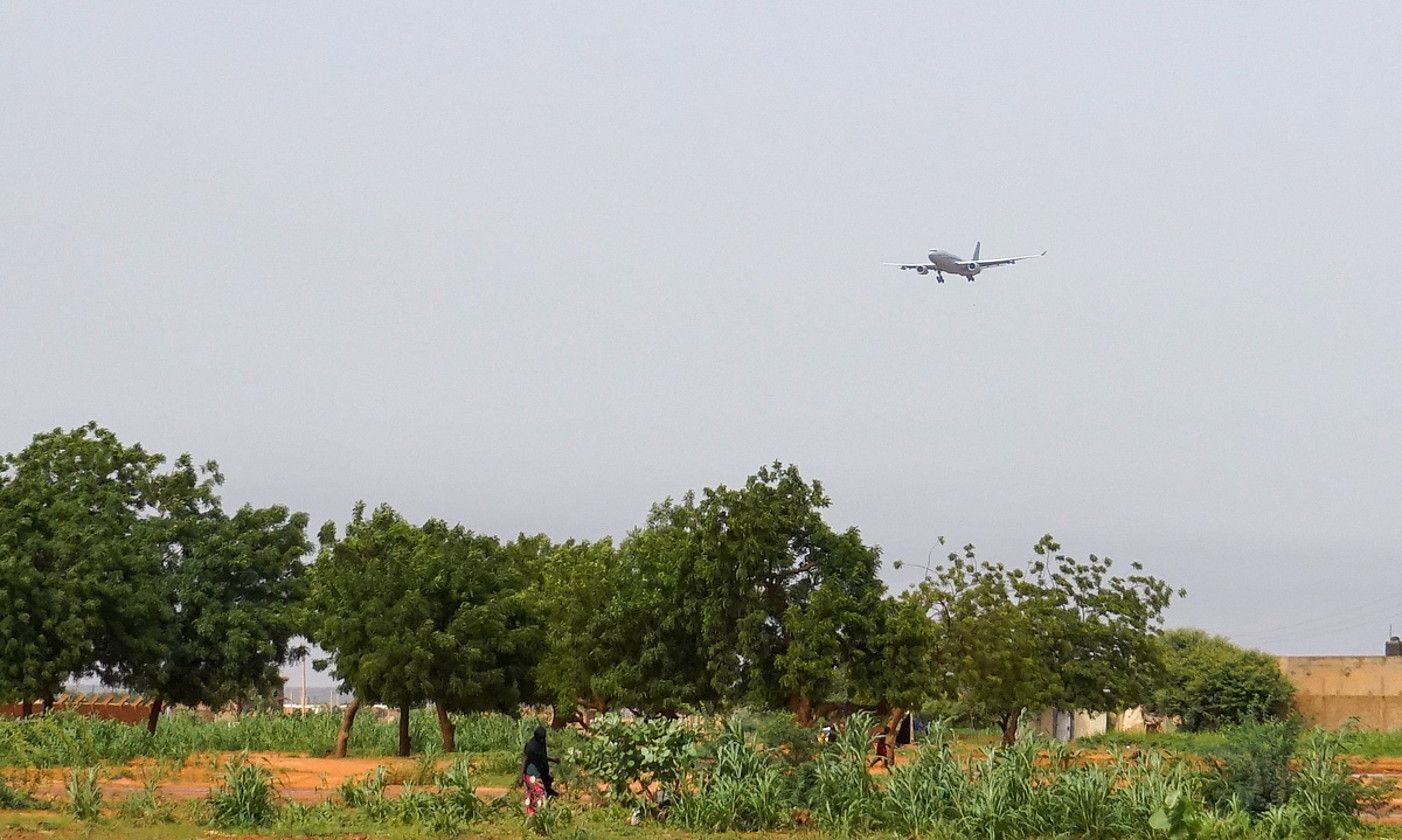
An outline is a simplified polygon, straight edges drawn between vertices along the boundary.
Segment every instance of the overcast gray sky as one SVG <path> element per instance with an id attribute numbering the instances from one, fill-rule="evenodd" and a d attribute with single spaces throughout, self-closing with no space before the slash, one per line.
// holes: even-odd
<path id="1" fill-rule="evenodd" d="M 0 450 L 19 450 L 37 430 L 97 420 L 132 442 L 221 461 L 231 502 L 284 503 L 342 523 L 358 498 L 504 535 L 542 530 L 558 538 L 624 534 L 657 498 L 743 477 L 774 458 L 795 463 L 830 489 L 835 524 L 855 524 L 891 558 L 923 563 L 937 535 L 978 544 L 987 557 L 1019 562 L 1048 530 L 1071 551 L 1139 561 L 1188 592 L 1169 623 L 1196 625 L 1278 653 L 1380 653 L 1389 622 L 1402 629 L 1402 439 L 1401 247 L 1402 4 L 928 4 L 3 4 L 0 25 Z M 943 248 L 967 255 L 981 238 L 985 257 L 1050 250 L 1046 258 L 946 285 L 881 266 Z"/>

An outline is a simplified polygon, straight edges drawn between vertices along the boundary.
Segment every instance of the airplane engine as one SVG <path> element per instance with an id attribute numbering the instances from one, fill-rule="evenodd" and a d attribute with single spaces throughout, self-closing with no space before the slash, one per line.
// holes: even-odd
<path id="1" fill-rule="evenodd" d="M 923 275 L 928 274 L 928 268 L 921 266 L 916 268 L 918 274 Z"/>

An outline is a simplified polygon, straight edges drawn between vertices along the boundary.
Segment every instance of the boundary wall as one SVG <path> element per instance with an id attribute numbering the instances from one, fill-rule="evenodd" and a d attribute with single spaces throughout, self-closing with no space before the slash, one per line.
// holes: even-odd
<path id="1" fill-rule="evenodd" d="M 1278 658 L 1279 668 L 1296 689 L 1293 707 L 1307 725 L 1338 729 L 1354 719 L 1362 729 L 1388 731 L 1402 729 L 1402 656 L 1282 656 Z"/>

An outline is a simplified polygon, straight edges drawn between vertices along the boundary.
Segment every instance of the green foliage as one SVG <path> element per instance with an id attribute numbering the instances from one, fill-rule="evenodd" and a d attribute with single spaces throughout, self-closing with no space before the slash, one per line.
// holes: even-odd
<path id="1" fill-rule="evenodd" d="M 211 823 L 217 827 L 247 829 L 267 826 L 275 819 L 278 808 L 271 776 L 267 768 L 250 761 L 246 753 L 231 758 L 224 766 L 224 776 L 209 793 L 208 800 L 211 811 Z"/>
<path id="2" fill-rule="evenodd" d="M 99 818 L 103 796 L 99 782 L 97 767 L 75 768 L 70 771 L 65 786 L 70 813 L 81 821 L 94 821 Z"/>
<path id="3" fill-rule="evenodd" d="M 55 696 L 69 676 L 96 671 L 107 681 L 164 700 L 215 705 L 265 693 L 280 685 L 277 666 L 287 659 L 306 541 L 306 517 L 283 508 L 244 508 L 231 518 L 223 513 L 216 490 L 223 479 L 213 461 L 197 467 L 189 455 L 182 455 L 163 473 L 164 457 L 121 444 L 111 432 L 91 424 L 68 432 L 57 430 L 37 436 L 27 449 L 0 462 L 0 634 L 0 695 L 24 700 Z"/>
<path id="4" fill-rule="evenodd" d="M 786 711 L 758 712 L 746 710 L 732 714 L 728 722 L 731 726 L 738 726 L 746 735 L 751 735 L 758 746 L 766 750 L 768 754 L 790 766 L 799 766 L 811 762 L 819 753 L 818 726 L 801 724 L 792 713 Z"/>
<path id="5" fill-rule="evenodd" d="M 430 701 L 455 711 L 511 708 L 520 700 L 528 680 L 536 631 L 523 593 L 528 565 L 540 550 L 540 538 L 527 538 L 504 547 L 496 539 L 431 520 L 420 528 L 410 524 L 388 506 L 380 506 L 366 518 L 364 504 L 358 504 L 343 538 L 337 541 L 330 523 L 322 531 L 322 549 L 311 572 L 311 634 L 334 658 L 334 671 L 345 687 L 367 702 L 385 702 L 400 708 Z"/>
<path id="6" fill-rule="evenodd" d="M 1214 757 L 1215 775 L 1213 789 L 1217 802 L 1224 806 L 1230 802 L 1250 814 L 1259 815 L 1275 807 L 1284 805 L 1290 798 L 1294 780 L 1290 762 L 1300 735 L 1299 725 L 1293 721 L 1267 721 L 1243 726 L 1230 730 L 1225 744 Z"/>
<path id="7" fill-rule="evenodd" d="M 101 668 L 109 676 L 120 677 L 123 665 L 156 655 L 165 611 L 156 585 L 160 560 L 148 535 L 149 511 L 157 492 L 156 470 L 164 459 L 137 446 L 126 447 L 110 432 L 92 423 L 69 432 L 58 429 L 37 435 L 23 451 L 0 458 L 0 640 L 0 699 L 29 700 L 58 695 L 69 676 Z"/>
<path id="8" fill-rule="evenodd" d="M 806 787 L 807 802 L 815 822 L 823 828 L 848 833 L 869 828 L 878 810 L 878 791 L 867 766 L 868 751 L 874 719 L 870 714 L 860 712 L 851 716 L 839 733 L 835 743 L 827 745 L 816 760 Z"/>
<path id="9" fill-rule="evenodd" d="M 591 725 L 589 736 L 568 753 L 567 761 L 578 764 L 584 772 L 603 786 L 607 796 L 615 802 L 632 803 L 642 801 L 655 804 L 660 793 L 675 794 L 681 781 L 693 767 L 697 756 L 696 734 L 676 720 L 660 718 L 639 718 L 628 721 L 613 713 L 595 718 Z"/>
<path id="10" fill-rule="evenodd" d="M 698 706 L 750 703 L 767 708 L 809 709 L 814 703 L 839 695 L 884 700 L 896 690 L 912 696 L 929 693 L 917 680 L 930 669 L 918 645 L 921 612 L 894 610 L 879 576 L 879 550 L 863 543 L 857 530 L 835 531 L 822 518 L 830 502 L 819 483 L 805 481 L 795 468 L 777 463 L 760 469 L 739 488 L 719 486 L 655 504 L 645 524 L 616 546 L 610 541 L 563 544 L 552 554 L 535 589 L 534 601 L 548 627 L 538 676 L 542 694 L 562 707 L 622 705 L 665 713 Z M 906 656 L 892 669 L 894 654 Z"/>
<path id="11" fill-rule="evenodd" d="M 4 777 L 0 776 L 0 810 L 13 809 L 25 809 L 34 807 L 37 803 L 26 791 L 13 787 Z"/>
<path id="12" fill-rule="evenodd" d="M 204 720 L 193 712 L 178 711 L 168 717 L 155 736 L 149 736 L 137 726 L 65 712 L 22 720 L 0 718 L 0 766 L 44 768 L 127 763 L 138 758 L 180 760 L 200 752 L 270 751 L 314 755 L 327 755 L 338 730 L 341 715 L 332 711 L 304 714 L 256 713 L 225 720 Z M 510 763 L 519 761 L 520 748 L 537 721 L 498 714 L 454 714 L 460 749 L 473 753 L 506 752 L 512 757 Z M 367 720 L 357 723 L 350 746 L 361 755 L 393 755 L 396 751 L 396 725 Z M 435 713 L 420 709 L 411 715 L 411 732 L 415 742 L 424 744 L 428 753 L 439 754 Z"/>
<path id="13" fill-rule="evenodd" d="M 1194 799 L 1179 789 L 1173 789 L 1165 797 L 1163 802 L 1150 817 L 1148 825 L 1157 835 L 1169 840 L 1195 840 L 1202 835 L 1203 819 L 1198 806 Z"/>
<path id="14" fill-rule="evenodd" d="M 197 470 L 187 454 L 176 459 L 174 471 L 159 478 L 159 515 L 148 526 L 163 562 L 157 582 L 166 613 L 157 654 L 132 661 L 122 670 L 121 685 L 161 701 L 218 708 L 229 703 L 268 696 L 282 687 L 279 666 L 290 659 L 289 641 L 298 631 L 295 617 L 305 590 L 303 558 L 311 548 L 306 536 L 307 516 L 280 506 L 258 509 L 245 505 L 231 517 L 224 512 L 214 489 L 222 479 L 211 462 Z"/>
<path id="15" fill-rule="evenodd" d="M 1349 767 L 1341 758 L 1343 739 L 1339 734 L 1315 731 L 1306 736 L 1303 752 L 1294 773 L 1293 786 L 1287 807 L 1293 810 L 1304 836 L 1321 839 L 1350 836 L 1359 828 L 1358 812 L 1365 807 L 1380 804 L 1391 790 L 1391 785 L 1385 782 L 1379 788 L 1371 788 L 1352 775 Z"/>
<path id="16" fill-rule="evenodd" d="M 1015 737 L 1018 719 L 1024 710 L 1049 707 L 1098 710 L 1125 708 L 1145 700 L 1159 667 L 1153 640 L 1173 592 L 1162 580 L 1143 574 L 1137 562 L 1127 577 L 1112 574 L 1113 561 L 1092 555 L 1084 562 L 1063 554 L 1051 536 L 1044 536 L 1034 548 L 1035 559 L 1023 570 L 976 559 L 973 545 L 949 557 L 919 589 L 938 628 L 939 671 L 945 675 L 947 693 L 998 722 L 1008 743 Z"/>
<path id="17" fill-rule="evenodd" d="M 733 720 L 713 745 L 714 762 L 699 769 L 691 786 L 672 807 L 670 818 L 690 831 L 705 832 L 774 830 L 792 825 L 799 798 L 793 760 L 785 760 L 783 747 L 766 749 L 754 736 L 746 734 L 739 722 Z"/>
<path id="18" fill-rule="evenodd" d="M 1226 639 L 1193 629 L 1175 629 L 1163 633 L 1156 640 L 1163 667 L 1147 706 L 1156 714 L 1178 716 L 1185 731 L 1199 731 L 1278 717 L 1288 709 L 1293 687 L 1281 672 L 1274 658 L 1264 653 L 1240 648 Z"/>

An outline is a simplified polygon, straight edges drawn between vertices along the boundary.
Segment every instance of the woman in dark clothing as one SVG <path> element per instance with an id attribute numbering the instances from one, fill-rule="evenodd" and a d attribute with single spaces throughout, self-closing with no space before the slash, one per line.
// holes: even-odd
<path id="1" fill-rule="evenodd" d="M 546 729 L 542 726 L 537 726 L 530 740 L 523 747 L 522 781 L 527 793 L 526 809 L 528 814 L 532 813 L 539 804 L 538 800 L 540 794 L 554 798 L 557 794 L 553 787 L 553 779 L 550 768 L 551 760 L 547 752 L 546 739 Z"/>

